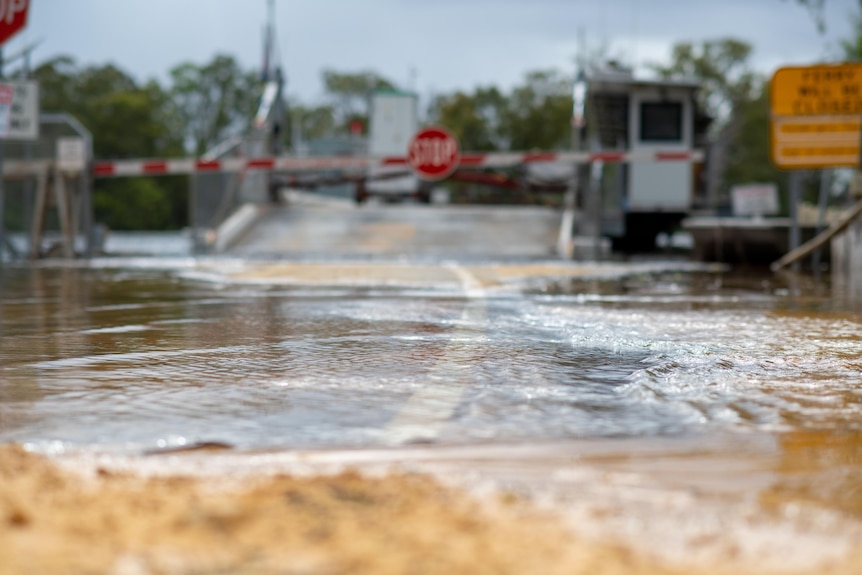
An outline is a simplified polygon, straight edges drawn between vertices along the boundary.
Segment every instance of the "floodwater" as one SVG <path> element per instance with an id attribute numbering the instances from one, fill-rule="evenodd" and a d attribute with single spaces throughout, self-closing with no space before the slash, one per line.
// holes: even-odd
<path id="1" fill-rule="evenodd" d="M 222 442 L 241 448 L 370 447 L 417 441 L 452 443 L 684 436 L 725 433 L 817 431 L 854 434 L 862 428 L 862 366 L 860 316 L 852 302 L 769 278 L 710 272 L 660 272 L 607 279 L 543 280 L 473 292 L 434 277 L 416 285 L 350 285 L 322 280 L 312 285 L 279 285 L 278 278 L 230 279 L 238 263 L 212 261 L 205 272 L 186 259 L 163 267 L 68 267 L 6 268 L 0 279 L 0 439 L 48 447 L 132 450 L 201 442 Z"/>

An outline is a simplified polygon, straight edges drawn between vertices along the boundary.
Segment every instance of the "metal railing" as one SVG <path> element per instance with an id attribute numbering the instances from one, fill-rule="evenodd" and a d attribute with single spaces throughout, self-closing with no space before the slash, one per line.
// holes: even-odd
<path id="1" fill-rule="evenodd" d="M 38 256 L 59 245 L 65 254 L 74 253 L 79 249 L 86 256 L 92 255 L 93 248 L 92 195 L 92 135 L 75 117 L 65 113 L 42 113 L 40 117 L 39 137 L 34 140 L 0 140 L 0 150 L 3 160 L 0 171 L 0 262 L 5 258 L 18 259 Z M 58 139 L 75 136 L 83 141 L 85 152 L 84 169 L 69 173 L 62 172 L 56 162 Z M 48 190 L 49 185 L 63 196 L 52 197 Z"/>

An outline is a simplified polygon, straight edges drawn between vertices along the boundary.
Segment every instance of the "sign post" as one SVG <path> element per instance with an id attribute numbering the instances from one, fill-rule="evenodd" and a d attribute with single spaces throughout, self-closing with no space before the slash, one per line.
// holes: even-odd
<path id="1" fill-rule="evenodd" d="M 9 39 L 26 26 L 30 3 L 30 0 L 0 0 L 0 79 L 3 75 L 3 60 L 2 45 Z M 6 130 L 11 124 L 11 116 L 14 103 L 14 93 L 9 97 L 5 110 L 0 110 L 0 128 L 4 129 L 0 137 L 0 266 L 2 266 L 3 254 L 6 244 L 4 217 L 5 198 L 3 180 L 3 141 L 7 136 Z M 1 90 L 0 98 L 5 99 L 8 94 L 6 90 Z M 38 129 L 38 118 L 35 125 Z M 0 100 L 0 107 L 4 106 Z"/>
<path id="2" fill-rule="evenodd" d="M 457 140 L 448 130 L 440 127 L 428 127 L 417 132 L 413 137 L 408 147 L 408 163 L 421 178 L 427 180 L 439 180 L 444 179 L 453 173 L 460 163 L 460 152 Z"/>

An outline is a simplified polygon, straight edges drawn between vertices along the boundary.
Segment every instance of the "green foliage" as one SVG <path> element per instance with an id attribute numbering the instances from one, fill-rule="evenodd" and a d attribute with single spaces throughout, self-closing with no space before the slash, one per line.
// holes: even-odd
<path id="1" fill-rule="evenodd" d="M 96 221 L 104 222 L 110 229 L 121 230 L 155 230 L 164 229 L 172 223 L 174 206 L 163 185 L 151 178 L 125 178 L 121 180 L 96 181 L 94 192 L 94 210 Z"/>
<path id="2" fill-rule="evenodd" d="M 859 0 L 857 12 L 852 15 L 852 36 L 841 40 L 840 43 L 844 58 L 849 61 L 858 61 L 862 60 L 862 0 Z"/>
<path id="3" fill-rule="evenodd" d="M 74 116 L 88 128 L 94 137 L 94 154 L 101 158 L 116 158 L 176 155 L 182 152 L 181 137 L 166 120 L 165 108 L 170 101 L 168 96 L 157 83 L 152 82 L 140 87 L 131 77 L 112 65 L 79 69 L 71 58 L 61 57 L 42 64 L 33 72 L 40 85 L 41 108 L 46 111 L 64 111 Z"/>
<path id="4" fill-rule="evenodd" d="M 85 104 L 80 97 L 77 78 L 79 72 L 73 58 L 66 56 L 61 56 L 48 61 L 37 67 L 33 74 L 34 78 L 40 82 L 40 104 L 42 110 L 55 112 L 64 111 L 76 116 L 80 116 L 81 109 Z"/>
<path id="5" fill-rule="evenodd" d="M 363 71 L 356 73 L 344 73 L 328 69 L 323 71 L 322 76 L 324 87 L 329 103 L 323 108 L 330 110 L 333 115 L 335 126 L 339 131 L 346 132 L 350 121 L 354 119 L 359 119 L 367 122 L 370 105 L 370 96 L 377 90 L 391 90 L 396 87 L 392 82 L 372 71 Z"/>
<path id="6" fill-rule="evenodd" d="M 255 113 L 259 102 L 259 81 L 256 73 L 243 70 L 232 56 L 216 55 L 212 61 L 204 65 L 198 65 L 188 62 L 176 66 L 170 72 L 172 83 L 170 94 L 174 108 L 171 112 L 184 128 L 185 141 L 195 155 L 202 155 L 206 150 L 222 141 L 227 137 L 244 129 Z"/>
<path id="7" fill-rule="evenodd" d="M 698 45 L 688 42 L 679 43 L 673 47 L 670 62 L 666 65 L 654 64 L 650 67 L 664 78 L 696 78 L 702 82 L 702 89 L 699 94 L 699 102 L 700 108 L 717 120 L 714 129 L 719 129 L 732 117 L 737 106 L 755 97 L 763 79 L 751 69 L 749 62 L 752 50 L 751 45 L 741 40 L 730 38 L 706 41 Z"/>
<path id="8" fill-rule="evenodd" d="M 500 149 L 509 150 L 552 149 L 567 148 L 570 136 L 570 120 L 572 105 L 570 90 L 570 79 L 554 71 L 536 71 L 527 74 L 523 84 L 515 87 L 510 94 L 504 94 L 496 88 L 478 88 L 471 94 L 461 92 L 451 95 L 438 97 L 431 107 L 431 120 L 444 126 L 458 136 L 462 149 L 479 151 Z"/>
<path id="9" fill-rule="evenodd" d="M 40 84 L 41 109 L 48 111 L 64 111 L 76 117 L 93 135 L 94 153 L 97 158 L 177 157 L 183 154 L 183 131 L 174 118 L 170 96 L 155 81 L 140 85 L 126 73 L 111 65 L 78 68 L 72 58 L 60 57 L 44 63 L 33 72 Z M 97 219 L 116 229 L 160 229 L 181 227 L 186 224 L 187 183 L 184 177 L 134 180 L 96 180 L 93 199 Z"/>
<path id="10" fill-rule="evenodd" d="M 555 71 L 537 71 L 527 74 L 524 84 L 515 88 L 510 96 L 503 122 L 503 127 L 511 149 L 518 150 L 540 149 L 544 150 L 566 148 L 569 141 L 572 109 L 571 80 Z"/>
<path id="11" fill-rule="evenodd" d="M 306 106 L 297 103 L 290 106 L 290 121 L 293 127 L 298 131 L 301 138 L 306 141 L 323 137 L 336 131 L 336 127 L 335 112 L 332 106 L 327 105 L 317 106 Z M 289 134 L 292 142 L 293 133 Z"/>
<path id="12" fill-rule="evenodd" d="M 436 117 L 436 122 L 450 129 L 458 139 L 463 149 L 474 151 L 492 151 L 500 148 L 503 138 L 501 122 L 506 113 L 506 99 L 497 89 L 493 88 L 479 88 L 472 94 L 457 92 L 451 95 L 438 97 L 432 105 L 433 113 Z"/>
<path id="13" fill-rule="evenodd" d="M 784 172 L 774 167 L 769 157 L 770 142 L 769 129 L 770 113 L 769 92 L 765 84 L 755 98 L 738 104 L 736 112 L 738 128 L 735 137 L 729 147 L 727 164 L 724 175 L 724 182 L 728 188 L 735 185 L 756 182 L 773 182 L 783 186 L 786 179 Z"/>
<path id="14" fill-rule="evenodd" d="M 807 7 L 818 29 L 822 32 L 825 30 L 825 22 L 823 16 L 823 10 L 826 0 L 796 0 L 797 3 L 803 6 Z"/>

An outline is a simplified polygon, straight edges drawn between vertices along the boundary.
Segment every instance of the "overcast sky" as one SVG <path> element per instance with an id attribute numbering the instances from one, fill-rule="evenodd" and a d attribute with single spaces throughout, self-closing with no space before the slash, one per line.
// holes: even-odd
<path id="1" fill-rule="evenodd" d="M 370 69 L 424 95 L 493 84 L 505 89 L 517 84 L 528 70 L 554 68 L 571 72 L 581 30 L 588 46 L 608 45 L 611 53 L 632 64 L 667 60 L 672 43 L 733 36 L 754 45 L 754 65 L 766 74 L 785 64 L 808 64 L 837 56 L 839 38 L 848 37 L 857 0 L 826 0 L 826 34 L 819 34 L 808 12 L 791 0 L 275 0 L 276 26 L 282 62 L 288 77 L 288 93 L 310 103 L 321 94 L 320 71 L 325 68 L 348 72 Z M 35 63 L 66 53 L 83 65 L 113 63 L 140 80 L 155 78 L 165 81 L 169 69 L 182 61 L 205 63 L 218 52 L 233 54 L 245 67 L 258 67 L 261 60 L 261 33 L 267 10 L 267 0 L 32 0 L 28 27 L 3 47 L 9 55 L 31 41 L 43 41 L 34 52 Z"/>

